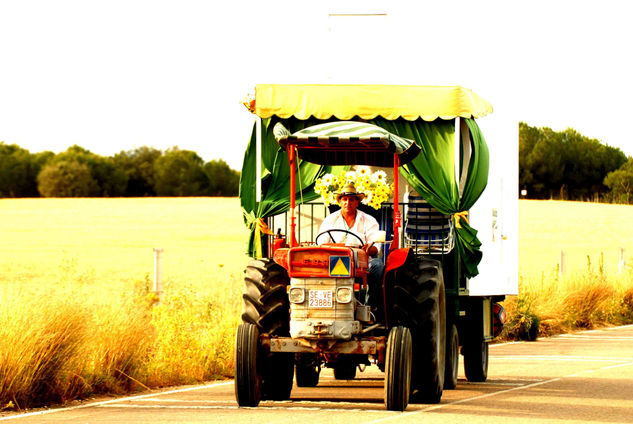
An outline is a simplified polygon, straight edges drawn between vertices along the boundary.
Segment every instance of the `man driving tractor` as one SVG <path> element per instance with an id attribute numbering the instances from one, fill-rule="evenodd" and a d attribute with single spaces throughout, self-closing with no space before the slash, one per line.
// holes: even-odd
<path id="1" fill-rule="evenodd" d="M 368 214 L 358 210 L 358 206 L 365 196 L 363 192 L 357 192 L 354 183 L 348 182 L 335 197 L 341 209 L 327 216 L 320 226 L 319 233 L 327 232 L 328 237 L 319 239 L 319 245 L 324 242 L 337 243 L 343 243 L 349 246 L 358 246 L 362 240 L 362 248 L 370 257 L 368 273 L 369 299 L 372 306 L 378 306 L 379 290 L 384 270 L 384 262 L 379 256 L 381 249 L 381 244 L 376 242 L 379 238 L 379 225 L 375 218 Z M 330 230 L 344 230 L 352 233 L 358 237 L 350 237 L 346 232 L 338 231 L 328 232 Z"/>

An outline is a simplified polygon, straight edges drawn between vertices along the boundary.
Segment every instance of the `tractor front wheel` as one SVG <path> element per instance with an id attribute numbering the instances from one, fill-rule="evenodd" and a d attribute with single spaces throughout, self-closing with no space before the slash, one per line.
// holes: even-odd
<path id="1" fill-rule="evenodd" d="M 236 340 L 235 359 L 235 393 L 237 402 L 239 406 L 250 407 L 256 407 L 259 403 L 262 397 L 262 380 L 258 370 L 259 350 L 258 346 L 259 332 L 255 325 L 248 323 L 243 323 L 238 328 Z"/>
<path id="2" fill-rule="evenodd" d="M 295 359 L 296 364 L 295 368 L 296 382 L 298 387 L 314 387 L 318 385 L 320 373 L 320 368 L 315 354 L 307 354 L 296 354 Z"/>
<path id="3" fill-rule="evenodd" d="M 386 373 L 384 391 L 385 405 L 388 410 L 400 411 L 404 411 L 408 405 L 409 399 L 411 379 L 412 361 L 412 338 L 409 329 L 398 325 L 390 330 L 387 342 L 385 371 Z"/>
<path id="4" fill-rule="evenodd" d="M 262 399 L 269 400 L 286 400 L 290 398 L 293 383 L 294 369 L 294 355 L 290 353 L 271 353 L 263 362 L 264 369 L 262 371 Z"/>
<path id="5" fill-rule="evenodd" d="M 357 362 L 352 359 L 353 358 L 348 357 L 340 358 L 339 356 L 339 361 L 335 364 L 333 369 L 334 373 L 335 380 L 350 380 L 354 379 L 356 375 L 356 371 L 358 367 Z"/>

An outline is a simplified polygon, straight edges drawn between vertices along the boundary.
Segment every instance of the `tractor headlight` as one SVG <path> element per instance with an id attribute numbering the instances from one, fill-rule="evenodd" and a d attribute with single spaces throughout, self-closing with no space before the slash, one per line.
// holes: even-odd
<path id="1" fill-rule="evenodd" d="M 337 289 L 336 294 L 336 299 L 338 303 L 343 303 L 343 304 L 352 302 L 351 301 L 353 296 L 353 293 L 352 288 L 348 287 L 342 287 Z"/>
<path id="2" fill-rule="evenodd" d="M 305 300 L 305 291 L 303 288 L 297 287 L 291 287 L 288 293 L 290 303 L 300 304 L 304 302 Z"/>

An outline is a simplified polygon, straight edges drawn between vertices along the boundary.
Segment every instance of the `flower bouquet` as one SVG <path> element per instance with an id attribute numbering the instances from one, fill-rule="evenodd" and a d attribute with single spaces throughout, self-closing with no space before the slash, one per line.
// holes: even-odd
<path id="1" fill-rule="evenodd" d="M 379 209 L 382 203 L 388 200 L 393 192 L 393 184 L 389 184 L 385 172 L 381 170 L 371 173 L 369 166 L 358 166 L 355 171 L 349 171 L 338 176 L 331 174 L 326 174 L 321 178 L 317 179 L 315 183 L 315 192 L 321 196 L 326 206 L 336 203 L 335 199 L 335 195 L 346 183 L 353 182 L 358 192 L 362 192 L 366 196 L 361 202 L 375 209 Z"/>

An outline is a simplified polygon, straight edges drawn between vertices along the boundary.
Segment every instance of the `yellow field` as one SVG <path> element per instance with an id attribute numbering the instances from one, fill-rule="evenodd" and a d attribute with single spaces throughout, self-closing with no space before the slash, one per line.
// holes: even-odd
<path id="1" fill-rule="evenodd" d="M 617 273 L 620 248 L 625 248 L 624 257 L 627 262 L 633 262 L 633 217 L 633 206 L 575 202 L 520 200 L 519 205 L 519 232 L 520 236 L 519 253 L 519 274 L 525 276 L 540 276 L 543 272 L 547 275 L 555 272 L 560 261 L 561 249 L 565 252 L 566 274 L 587 271 L 589 255 L 592 268 L 598 273 L 601 252 L 604 257 L 604 269 L 607 274 L 613 275 Z"/>
<path id="2" fill-rule="evenodd" d="M 121 283 L 153 275 L 153 247 L 163 247 L 163 272 L 165 281 L 213 284 L 219 274 L 241 273 L 246 262 L 245 243 L 248 233 L 243 223 L 239 200 L 234 198 L 141 198 L 134 199 L 0 199 L 0 217 L 2 241 L 0 245 L 0 284 L 9 282 L 37 286 L 41 291 L 61 276 L 71 275 L 119 288 Z"/>
<path id="3" fill-rule="evenodd" d="M 62 276 L 88 279 L 117 287 L 130 281 L 152 275 L 153 247 L 164 247 L 163 262 L 164 280 L 212 284 L 218 274 L 240 274 L 246 264 L 245 245 L 249 233 L 243 224 L 238 198 L 143 198 L 136 199 L 0 199 L 0 216 L 2 241 L 0 245 L 0 284 L 15 283 L 42 288 Z M 561 249 L 565 251 L 567 272 L 586 271 L 588 254 L 594 268 L 598 270 L 600 255 L 603 251 L 605 271 L 611 274 L 617 272 L 620 246 L 625 248 L 625 260 L 633 255 L 633 206 L 573 202 L 521 200 L 520 205 L 520 274 L 526 276 L 553 273 L 559 262 Z"/>

